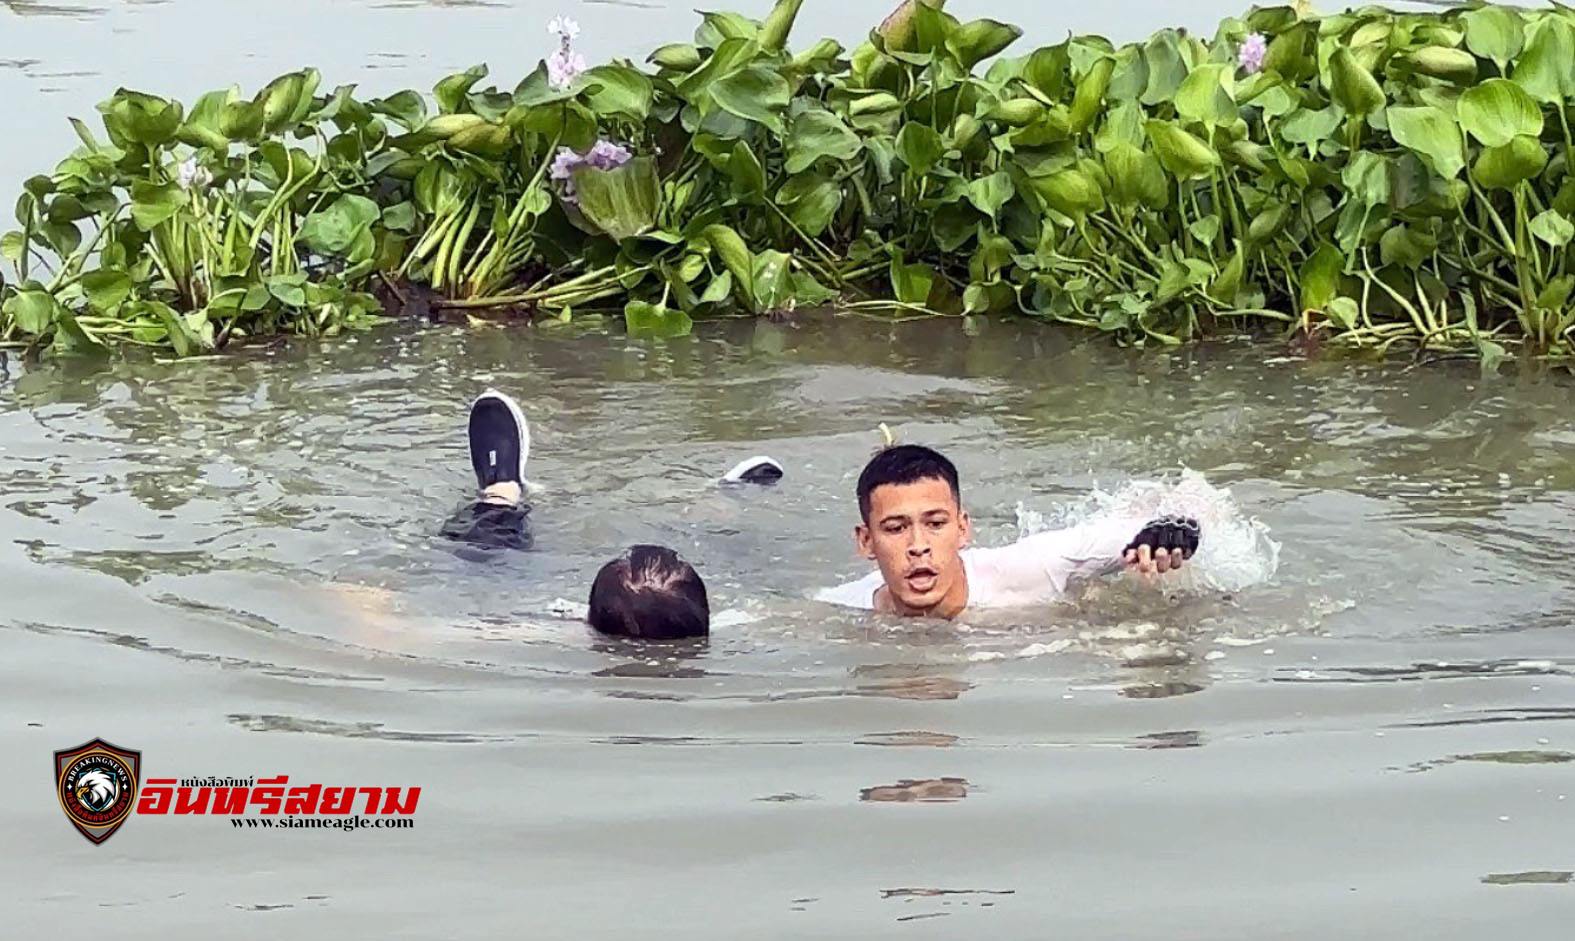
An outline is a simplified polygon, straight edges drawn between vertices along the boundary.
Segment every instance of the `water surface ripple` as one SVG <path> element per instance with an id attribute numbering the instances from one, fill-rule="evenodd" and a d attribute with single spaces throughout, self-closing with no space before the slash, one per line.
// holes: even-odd
<path id="1" fill-rule="evenodd" d="M 295 342 L 208 362 L 0 365 L 0 743 L 18 773 L 0 778 L 7 936 L 34 937 L 104 909 L 122 938 L 277 935 L 409 938 L 622 937 L 634 923 L 661 937 L 1045 937 L 1159 939 L 1559 936 L 1574 914 L 1575 599 L 1565 561 L 1575 532 L 1575 425 L 1569 380 L 1532 375 L 1482 379 L 1473 368 L 1308 362 L 1238 343 L 1142 354 L 1027 324 L 711 324 L 684 341 L 639 344 L 591 327 L 463 331 L 401 328 L 319 344 Z M 636 56 L 693 28 L 688 5 L 651 1 L 432 0 L 8 0 L 0 4 L 0 82 L 12 145 L 0 149 L 0 189 L 10 192 L 76 145 L 68 124 L 122 85 L 186 98 L 233 81 L 249 88 L 306 63 L 378 95 L 487 60 L 506 86 L 536 63 L 554 12 L 579 17 L 588 57 Z M 881 422 L 957 456 L 984 541 L 1010 540 L 1024 517 L 1053 517 L 1095 488 L 1192 467 L 1270 527 L 1283 548 L 1276 578 L 1244 592 L 1175 598 L 1116 584 L 1065 607 L 936 627 L 869 622 L 808 603 L 810 589 L 863 570 L 849 549 L 853 480 Z M 423 786 L 417 829 L 389 834 L 241 834 L 217 820 L 135 818 L 104 848 L 84 846 L 43 789 L 48 753 L 98 736 L 143 751 L 146 772 Z M 535 425 L 538 552 L 477 565 L 434 539 L 437 524 L 468 495 L 462 411 L 489 384 L 519 395 Z M 551 612 L 621 545 L 669 542 L 701 566 L 721 616 L 709 644 L 665 651 L 600 640 Z M 1021 22 L 1034 42 L 1094 29 L 1127 40 L 1166 24 L 1208 31 L 1237 4 L 1124 0 L 1097 5 L 953 0 L 958 14 Z M 856 40 L 887 2 L 806 3 L 802 32 Z M 769 491 L 722 493 L 710 481 L 738 458 L 765 451 L 789 465 L 790 481 Z"/>

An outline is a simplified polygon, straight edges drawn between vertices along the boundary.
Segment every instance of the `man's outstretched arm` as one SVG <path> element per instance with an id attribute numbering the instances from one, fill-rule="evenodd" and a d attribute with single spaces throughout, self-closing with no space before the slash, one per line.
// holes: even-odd
<path id="1" fill-rule="evenodd" d="M 996 591 L 1013 599 L 1013 603 L 1028 603 L 1064 593 L 1073 581 L 1110 574 L 1126 567 L 1138 572 L 1154 574 L 1177 570 L 1196 552 L 1201 536 L 1201 526 L 1191 518 L 1169 517 L 1148 520 L 1138 517 L 1118 517 L 1095 520 L 1063 529 L 1036 534 L 1004 548 L 979 550 L 975 563 L 986 572 Z"/>

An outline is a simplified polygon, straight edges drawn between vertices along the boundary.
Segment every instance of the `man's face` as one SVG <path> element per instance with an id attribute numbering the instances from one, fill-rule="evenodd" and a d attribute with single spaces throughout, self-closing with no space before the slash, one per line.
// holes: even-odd
<path id="1" fill-rule="evenodd" d="M 867 521 L 858 527 L 855 534 L 860 553 L 878 564 L 889 592 L 900 614 L 928 614 L 946 603 L 960 607 L 966 600 L 967 589 L 960 552 L 971 540 L 971 524 L 946 481 L 936 478 L 899 485 L 890 484 L 877 487 L 870 493 L 870 512 Z"/>

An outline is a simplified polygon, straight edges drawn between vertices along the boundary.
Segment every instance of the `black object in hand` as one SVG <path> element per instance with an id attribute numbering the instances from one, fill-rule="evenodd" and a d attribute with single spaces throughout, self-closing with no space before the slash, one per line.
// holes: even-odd
<path id="1" fill-rule="evenodd" d="M 1184 559 L 1190 559 L 1198 548 L 1201 537 L 1201 528 L 1196 519 L 1170 516 L 1158 519 L 1145 526 L 1125 549 L 1124 553 L 1139 549 L 1146 545 L 1154 552 L 1165 550 L 1181 550 Z"/>

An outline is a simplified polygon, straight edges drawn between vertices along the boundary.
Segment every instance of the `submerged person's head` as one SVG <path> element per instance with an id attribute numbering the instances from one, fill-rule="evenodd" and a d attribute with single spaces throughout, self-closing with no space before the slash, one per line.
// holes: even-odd
<path id="1" fill-rule="evenodd" d="M 960 552 L 971 540 L 971 523 L 961 504 L 958 472 L 950 460 L 932 449 L 911 444 L 887 448 L 876 455 L 862 471 L 856 488 L 862 520 L 854 533 L 860 553 L 877 563 L 897 612 L 904 614 L 927 614 L 964 604 L 968 590 Z"/>
<path id="2" fill-rule="evenodd" d="M 603 567 L 596 577 L 590 593 L 588 622 L 596 630 L 607 635 L 658 640 L 668 640 L 703 637 L 709 633 L 709 606 L 705 586 L 698 573 L 672 550 L 664 547 L 638 545 Z"/>

